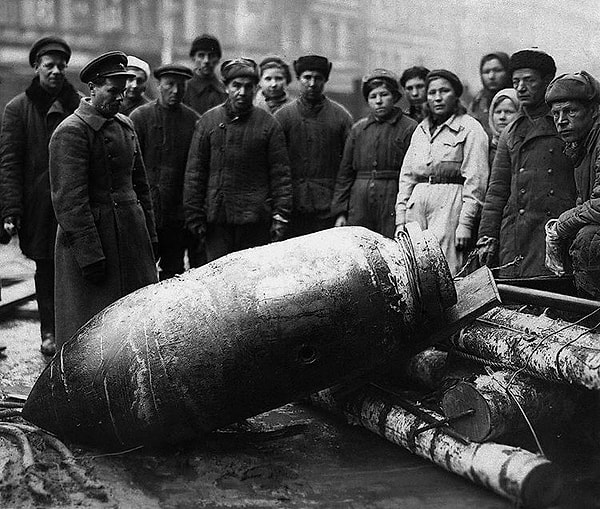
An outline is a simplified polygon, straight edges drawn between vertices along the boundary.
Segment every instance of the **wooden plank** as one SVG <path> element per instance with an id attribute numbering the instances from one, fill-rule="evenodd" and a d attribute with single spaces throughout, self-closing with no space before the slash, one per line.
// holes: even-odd
<path id="1" fill-rule="evenodd" d="M 0 310 L 0 314 L 5 313 L 26 302 L 35 298 L 35 286 L 33 278 L 28 278 L 17 283 L 2 287 L 1 291 Z"/>
<path id="2" fill-rule="evenodd" d="M 491 272 L 488 267 L 482 267 L 471 274 L 455 282 L 458 299 L 457 303 L 445 311 L 444 319 L 426 325 L 422 335 L 426 337 L 429 344 L 436 343 L 451 336 L 473 321 L 479 316 L 501 303 L 500 295 Z"/>

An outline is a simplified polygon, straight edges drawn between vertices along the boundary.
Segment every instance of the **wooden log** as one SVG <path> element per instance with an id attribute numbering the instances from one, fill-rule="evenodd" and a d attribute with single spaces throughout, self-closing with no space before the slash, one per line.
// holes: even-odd
<path id="1" fill-rule="evenodd" d="M 401 367 L 402 378 L 409 383 L 413 383 L 424 387 L 428 389 L 434 390 L 440 387 L 446 371 L 446 365 L 448 353 L 433 348 L 429 348 L 418 353 L 409 359 L 405 366 Z"/>
<path id="2" fill-rule="evenodd" d="M 375 390 L 365 387 L 340 399 L 333 390 L 322 391 L 312 397 L 314 403 L 326 409 L 343 414 L 350 423 L 360 425 L 394 443 L 399 445 L 449 471 L 487 488 L 517 504 L 522 504 L 527 507 L 542 508 L 552 505 L 559 498 L 562 487 L 562 475 L 559 469 L 545 458 L 519 448 L 490 442 L 481 444 L 473 442 L 466 444 L 450 436 L 441 428 L 418 432 L 427 422 L 384 397 Z M 433 412 L 423 410 L 434 418 L 442 419 Z"/>
<path id="3" fill-rule="evenodd" d="M 566 386 L 543 381 L 508 371 L 497 371 L 492 374 L 479 375 L 471 382 L 459 382 L 443 394 L 442 405 L 446 418 L 462 415 L 471 408 L 475 412 L 462 418 L 451 424 L 454 429 L 474 441 L 483 442 L 495 439 L 505 434 L 527 429 L 527 423 L 520 409 L 524 411 L 534 428 L 558 426 L 566 423 L 573 417 L 583 395 L 582 392 Z"/>
<path id="4" fill-rule="evenodd" d="M 568 323 L 559 319 L 552 319 L 543 315 L 535 316 L 503 308 L 495 308 L 480 317 L 475 322 L 464 329 L 461 334 L 452 338 L 452 344 L 459 353 L 467 354 L 471 360 L 512 369 L 521 369 L 531 376 L 552 381 L 579 385 L 591 389 L 600 389 L 600 335 L 585 327 Z"/>

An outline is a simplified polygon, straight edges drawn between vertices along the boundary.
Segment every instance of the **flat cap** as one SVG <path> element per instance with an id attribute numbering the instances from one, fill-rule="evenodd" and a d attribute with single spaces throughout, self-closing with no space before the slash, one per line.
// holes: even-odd
<path id="1" fill-rule="evenodd" d="M 202 34 L 194 39 L 190 49 L 189 56 L 192 57 L 199 51 L 203 51 L 211 53 L 215 53 L 220 59 L 222 55 L 220 43 L 216 37 L 209 34 Z"/>
<path id="2" fill-rule="evenodd" d="M 150 67 L 148 63 L 141 59 L 137 57 L 132 55 L 127 55 L 127 68 L 136 68 L 142 70 L 146 75 L 146 79 L 150 78 L 151 72 Z"/>
<path id="3" fill-rule="evenodd" d="M 585 71 L 581 71 L 578 73 L 569 73 L 563 74 L 555 78 L 546 89 L 545 100 L 549 105 L 555 102 L 569 100 L 577 100 L 585 102 L 591 102 L 600 103 L 600 85 L 595 78 Z"/>
<path id="4" fill-rule="evenodd" d="M 125 77 L 123 78 L 135 77 L 135 74 L 126 69 L 127 61 L 127 55 L 120 51 L 113 51 L 102 54 L 86 64 L 80 72 L 80 80 L 85 84 L 100 78 L 111 77 Z"/>
<path id="5" fill-rule="evenodd" d="M 36 41 L 32 46 L 29 53 L 29 63 L 32 68 L 39 57 L 50 52 L 59 52 L 65 55 L 67 64 L 72 54 L 69 44 L 61 38 L 54 36 L 47 36 L 49 37 L 44 37 Z"/>
<path id="6" fill-rule="evenodd" d="M 306 55 L 298 58 L 293 64 L 298 79 L 302 73 L 308 71 L 316 71 L 322 73 L 326 80 L 328 80 L 332 67 L 332 63 L 325 57 L 317 55 Z"/>
<path id="7" fill-rule="evenodd" d="M 183 65 L 175 64 L 166 64 L 155 69 L 153 74 L 156 79 L 160 79 L 160 77 L 167 75 L 171 75 L 178 76 L 182 77 L 186 79 L 191 79 L 193 76 L 193 71 L 187 67 Z"/>
<path id="8" fill-rule="evenodd" d="M 518 69 L 528 68 L 537 70 L 544 76 L 554 76 L 556 72 L 556 67 L 554 59 L 546 53 L 537 49 L 533 48 L 518 51 L 512 54 L 509 61 L 509 72 L 512 76 L 513 72 Z"/>
<path id="9" fill-rule="evenodd" d="M 463 92 L 463 85 L 461 81 L 456 74 L 448 70 L 444 69 L 437 69 L 429 72 L 426 78 L 426 86 L 427 88 L 433 79 L 442 78 L 446 79 L 450 83 L 453 88 L 457 98 L 461 96 Z"/>
<path id="10" fill-rule="evenodd" d="M 378 67 L 362 78 L 362 92 L 363 96 L 366 100 L 370 92 L 374 87 L 375 84 L 379 82 L 383 82 L 396 98 L 397 101 L 402 95 L 400 91 L 398 78 L 396 74 L 391 71 Z"/>
<path id="11" fill-rule="evenodd" d="M 226 83 L 237 77 L 248 77 L 253 79 L 257 84 L 259 80 L 258 66 L 254 60 L 242 57 L 224 61 L 220 69 L 223 82 Z"/>

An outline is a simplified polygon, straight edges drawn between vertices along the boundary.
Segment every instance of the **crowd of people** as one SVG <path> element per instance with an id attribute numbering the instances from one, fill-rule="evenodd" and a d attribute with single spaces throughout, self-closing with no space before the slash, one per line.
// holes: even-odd
<path id="1" fill-rule="evenodd" d="M 355 122 L 346 108 L 326 96 L 327 83 L 334 68 L 328 58 L 318 55 L 301 55 L 290 65 L 275 55 L 259 62 L 242 57 L 223 61 L 220 42 L 207 34 L 195 38 L 189 51 L 191 67 L 169 63 L 153 70 L 140 58 L 117 51 L 102 54 L 85 65 L 78 76 L 90 91 L 85 98 L 64 77 L 72 53 L 69 44 L 59 37 L 44 37 L 33 45 L 28 58 L 35 75 L 29 87 L 6 105 L 0 138 L 0 202 L 4 240 L 18 233 L 21 250 L 36 263 L 35 281 L 41 327 L 41 351 L 49 356 L 94 314 L 127 293 L 235 251 L 335 227 L 360 225 L 393 238 L 411 221 L 436 234 L 454 276 L 459 276 L 482 264 L 495 268 L 497 277 L 600 299 L 600 85 L 585 71 L 557 76 L 553 57 L 537 49 L 489 53 L 480 60 L 482 89 L 468 106 L 462 103 L 463 83 L 451 70 L 413 66 L 398 76 L 390 69 L 373 69 L 362 79 L 362 93 L 370 114 Z M 144 92 L 150 78 L 156 79 L 158 98 L 150 101 Z M 287 89 L 294 76 L 298 80 L 300 95 L 292 100 Z M 409 104 L 407 113 L 397 106 L 404 93 Z"/>

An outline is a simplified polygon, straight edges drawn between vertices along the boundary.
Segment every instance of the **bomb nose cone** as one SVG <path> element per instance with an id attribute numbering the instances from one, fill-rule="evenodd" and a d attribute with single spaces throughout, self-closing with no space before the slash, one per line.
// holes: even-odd
<path id="1" fill-rule="evenodd" d="M 45 430 L 58 435 L 60 434 L 60 426 L 56 409 L 56 402 L 53 397 L 50 378 L 50 365 L 48 365 L 37 380 L 28 397 L 22 412 L 22 417 L 33 424 Z"/>

